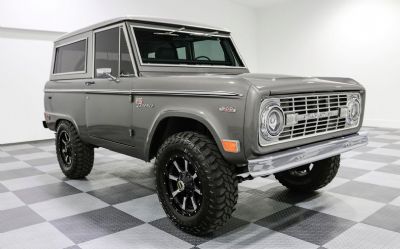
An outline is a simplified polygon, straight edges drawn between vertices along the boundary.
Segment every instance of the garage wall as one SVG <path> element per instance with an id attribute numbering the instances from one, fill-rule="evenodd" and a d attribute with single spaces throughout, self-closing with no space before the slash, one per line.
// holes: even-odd
<path id="1" fill-rule="evenodd" d="M 87 0 L 83 1 L 73 0 L 40 0 L 34 1 L 12 0 L 0 0 L 0 110 L 1 119 L 0 128 L 0 144 L 51 138 L 53 134 L 40 126 L 43 119 L 43 86 L 49 76 L 52 47 L 52 41 L 62 34 L 101 21 L 119 16 L 132 15 L 151 16 L 187 20 L 228 28 L 232 32 L 236 42 L 245 60 L 250 68 L 255 70 L 257 65 L 257 56 L 254 44 L 256 34 L 254 10 L 249 7 L 225 0 L 214 1 L 210 0 L 197 1 L 193 0 L 171 0 L 167 1 L 153 0 L 142 1 L 138 0 L 116 0 L 112 1 L 98 0 Z"/>
<path id="2" fill-rule="evenodd" d="M 258 9 L 258 26 L 260 30 L 257 47 L 260 51 L 258 71 L 299 75 L 352 77 L 362 83 L 367 89 L 367 99 L 365 125 L 400 128 L 399 96 L 400 86 L 400 1 L 394 0 L 340 0 L 328 1 L 306 0 L 282 0 Z"/>

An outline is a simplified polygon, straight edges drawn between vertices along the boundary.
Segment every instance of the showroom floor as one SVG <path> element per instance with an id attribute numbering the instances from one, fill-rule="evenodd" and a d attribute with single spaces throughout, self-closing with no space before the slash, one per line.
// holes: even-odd
<path id="1" fill-rule="evenodd" d="M 400 248 L 400 130 L 365 128 L 370 133 L 370 142 L 368 146 L 343 155 L 341 168 L 335 180 L 321 191 L 306 195 L 295 195 L 279 185 L 273 177 L 257 179 L 240 184 L 239 202 L 233 218 L 222 230 L 209 237 L 197 237 L 186 234 L 174 227 L 165 216 L 155 195 L 153 169 L 150 164 L 103 149 L 96 149 L 95 168 L 87 180 L 68 180 L 61 174 L 55 157 L 53 141 L 25 143 L 0 147 L 0 248 L 7 248 L 108 248 L 239 248 L 244 247 L 267 248 Z"/>

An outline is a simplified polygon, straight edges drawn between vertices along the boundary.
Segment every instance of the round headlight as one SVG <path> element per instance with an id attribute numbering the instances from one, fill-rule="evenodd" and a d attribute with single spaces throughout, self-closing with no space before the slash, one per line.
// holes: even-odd
<path id="1" fill-rule="evenodd" d="M 269 139 L 269 138 L 278 136 L 282 131 L 284 127 L 284 117 L 283 110 L 277 104 L 273 104 L 271 105 L 267 105 L 264 109 L 261 114 L 261 119 L 260 130 L 262 135 L 265 139 Z"/>
<path id="2" fill-rule="evenodd" d="M 361 106 L 360 101 L 356 98 L 352 98 L 348 101 L 347 106 L 348 110 L 347 115 L 347 123 L 352 124 L 356 124 L 358 121 L 360 117 L 361 113 Z"/>

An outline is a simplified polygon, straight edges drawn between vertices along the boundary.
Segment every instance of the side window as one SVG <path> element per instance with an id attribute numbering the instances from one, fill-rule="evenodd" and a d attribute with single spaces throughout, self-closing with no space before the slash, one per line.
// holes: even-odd
<path id="1" fill-rule="evenodd" d="M 134 74 L 132 63 L 123 29 L 119 27 L 115 27 L 107 30 L 95 33 L 95 57 L 94 61 L 95 75 L 98 68 L 111 68 L 111 75 L 117 77 L 122 76 L 120 77 L 129 76 Z"/>
<path id="2" fill-rule="evenodd" d="M 95 67 L 94 65 L 95 71 L 95 76 L 97 69 L 102 68 L 111 68 L 111 75 L 117 77 L 118 75 L 119 46 L 119 27 L 110 29 L 95 33 Z"/>
<path id="3" fill-rule="evenodd" d="M 73 43 L 56 48 L 55 55 L 55 62 L 53 72 L 55 74 L 65 73 L 82 72 L 86 71 L 86 59 L 87 39 L 79 41 Z"/>

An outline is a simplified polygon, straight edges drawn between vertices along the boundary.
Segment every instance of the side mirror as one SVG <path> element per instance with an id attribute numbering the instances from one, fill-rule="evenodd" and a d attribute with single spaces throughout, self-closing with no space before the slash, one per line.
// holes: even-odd
<path id="1" fill-rule="evenodd" d="M 112 70 L 111 68 L 97 68 L 96 71 L 96 77 L 99 78 L 108 78 L 108 79 L 116 82 L 120 82 L 119 81 L 116 77 L 111 74 Z"/>

